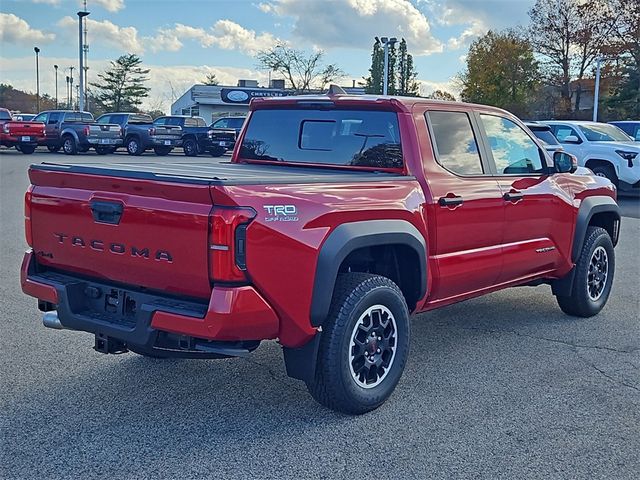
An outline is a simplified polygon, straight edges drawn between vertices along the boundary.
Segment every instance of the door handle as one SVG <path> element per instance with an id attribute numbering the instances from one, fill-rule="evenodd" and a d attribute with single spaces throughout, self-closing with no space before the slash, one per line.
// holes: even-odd
<path id="1" fill-rule="evenodd" d="M 439 206 L 448 207 L 454 206 L 461 205 L 465 202 L 461 196 L 448 196 L 446 197 L 441 197 L 438 201 Z"/>
<path id="2" fill-rule="evenodd" d="M 512 191 L 505 193 L 503 196 L 504 200 L 514 202 L 516 202 L 523 199 L 524 198 L 524 194 L 520 192 L 516 191 Z"/>
<path id="3" fill-rule="evenodd" d="M 94 220 L 99 223 L 119 224 L 123 211 L 123 204 L 119 202 L 115 202 L 92 200 L 90 203 L 90 208 L 92 212 Z"/>

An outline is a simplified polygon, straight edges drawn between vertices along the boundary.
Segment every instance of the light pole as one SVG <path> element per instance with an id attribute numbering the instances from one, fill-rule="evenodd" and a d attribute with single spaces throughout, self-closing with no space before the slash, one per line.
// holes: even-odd
<path id="1" fill-rule="evenodd" d="M 79 21 L 79 77 L 80 77 L 78 94 L 79 102 L 79 110 L 84 112 L 84 74 L 85 72 L 83 63 L 83 53 L 84 49 L 83 34 L 83 18 L 89 15 L 90 13 L 86 11 L 78 11 L 77 13 Z"/>
<path id="2" fill-rule="evenodd" d="M 58 68 L 59 68 L 57 64 L 54 65 L 55 75 L 55 107 L 57 110 L 58 106 Z"/>
<path id="3" fill-rule="evenodd" d="M 70 102 L 69 95 L 69 82 L 70 78 L 67 74 L 66 79 L 66 107 L 68 110 Z"/>
<path id="4" fill-rule="evenodd" d="M 39 87 L 39 55 L 40 49 L 36 46 L 35 45 L 34 49 L 36 60 L 36 88 L 37 92 L 36 93 L 37 98 L 36 99 L 37 102 L 36 113 L 40 113 L 40 108 Z"/>
<path id="5" fill-rule="evenodd" d="M 70 95 L 70 100 L 69 109 L 73 109 L 73 71 L 74 67 L 70 65 L 69 70 L 70 68 L 70 75 L 69 79 L 70 85 L 69 91 Z"/>
<path id="6" fill-rule="evenodd" d="M 383 84 L 383 95 L 388 95 L 388 84 L 389 62 L 389 46 L 394 47 L 395 43 L 397 43 L 397 38 L 395 37 L 390 38 L 382 37 L 381 42 L 383 43 L 384 51 L 384 61 Z"/>
<path id="7" fill-rule="evenodd" d="M 593 120 L 595 122 L 597 122 L 598 112 L 599 95 L 600 77 L 601 66 L 602 56 L 599 54 L 596 60 L 597 61 L 595 82 L 594 97 Z"/>

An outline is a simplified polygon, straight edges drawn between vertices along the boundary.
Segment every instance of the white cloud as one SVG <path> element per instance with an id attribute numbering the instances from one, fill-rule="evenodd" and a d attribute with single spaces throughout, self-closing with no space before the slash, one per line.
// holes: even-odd
<path id="1" fill-rule="evenodd" d="M 124 8 L 124 0 L 87 0 L 87 8 L 90 9 L 91 5 L 98 5 L 110 12 L 114 13 Z M 81 5 L 83 4 L 82 0 L 78 0 Z"/>
<path id="2" fill-rule="evenodd" d="M 293 34 L 322 48 L 342 47 L 370 49 L 375 35 L 403 37 L 407 40 L 410 51 L 415 55 L 426 55 L 444 50 L 442 43 L 433 36 L 428 18 L 409 0 L 341 0 L 323 1 L 291 0 L 272 0 L 268 3 L 259 4 L 259 8 L 265 12 L 271 12 L 279 16 L 294 18 Z"/>
<path id="3" fill-rule="evenodd" d="M 187 40 L 197 41 L 203 48 L 214 46 L 227 50 L 237 50 L 252 55 L 258 51 L 279 42 L 277 38 L 269 33 L 257 33 L 253 30 L 249 30 L 230 20 L 219 20 L 208 30 L 177 23 L 172 28 L 161 28 L 154 37 L 145 37 L 145 41 L 153 51 L 179 51 Z"/>
<path id="4" fill-rule="evenodd" d="M 0 13 L 0 43 L 22 44 L 28 43 L 51 43 L 55 38 L 54 33 L 46 33 L 38 29 L 34 29 L 23 19 L 13 14 Z"/>
<path id="5" fill-rule="evenodd" d="M 118 52 L 134 53 L 139 54 L 143 53 L 145 49 L 142 41 L 138 36 L 138 30 L 134 27 L 121 27 L 107 20 L 98 21 L 86 18 L 89 35 L 88 44 L 102 44 L 116 48 Z M 77 33 L 77 19 L 67 16 L 58 21 L 58 26 L 65 29 L 69 32 Z"/>
<path id="6" fill-rule="evenodd" d="M 61 3 L 61 0 L 30 0 L 34 3 L 39 4 L 45 4 L 57 6 L 58 5 Z"/>
<path id="7" fill-rule="evenodd" d="M 444 82 L 437 82 L 425 80 L 418 79 L 419 88 L 420 96 L 426 97 L 434 92 L 434 91 L 439 90 L 448 92 L 452 94 L 457 98 L 459 98 L 460 90 L 456 83 L 454 79 L 449 80 Z"/>

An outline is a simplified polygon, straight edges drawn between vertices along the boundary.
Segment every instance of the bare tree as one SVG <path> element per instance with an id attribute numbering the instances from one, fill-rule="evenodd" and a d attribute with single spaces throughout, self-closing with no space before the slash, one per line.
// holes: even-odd
<path id="1" fill-rule="evenodd" d="M 579 0 L 538 0 L 529 11 L 531 22 L 529 35 L 534 51 L 546 58 L 547 74 L 552 83 L 560 86 L 561 94 L 562 108 L 566 114 L 570 114 L 572 93 L 570 87 L 573 80 L 578 80 L 575 102 L 575 111 L 580 109 L 581 81 L 604 46 L 608 43 L 616 22 L 616 16 L 608 0 L 590 0 L 586 2 Z"/>
<path id="2" fill-rule="evenodd" d="M 308 91 L 315 87 L 322 89 L 329 83 L 345 76 L 344 72 L 335 64 L 324 64 L 324 52 L 320 50 L 310 53 L 295 49 L 279 44 L 269 49 L 258 52 L 257 57 L 260 67 L 279 73 L 284 76 L 294 90 L 302 92 Z"/>

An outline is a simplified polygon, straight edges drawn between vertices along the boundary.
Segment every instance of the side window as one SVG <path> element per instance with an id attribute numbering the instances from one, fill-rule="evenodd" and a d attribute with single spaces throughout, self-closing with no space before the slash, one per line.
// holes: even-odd
<path id="1" fill-rule="evenodd" d="M 80 116 L 75 112 L 68 112 L 64 114 L 64 121 L 69 122 L 79 122 L 80 120 Z"/>
<path id="2" fill-rule="evenodd" d="M 216 121 L 213 126 L 215 128 L 228 128 L 228 120 L 226 119 L 222 119 L 217 121 Z"/>
<path id="3" fill-rule="evenodd" d="M 155 119 L 153 123 L 157 125 L 165 125 L 167 120 L 167 117 L 161 117 L 156 119 Z"/>
<path id="4" fill-rule="evenodd" d="M 47 124 L 55 124 L 59 122 L 61 118 L 62 114 L 59 112 L 52 112 L 51 114 L 50 112 L 48 119 Z"/>
<path id="5" fill-rule="evenodd" d="M 197 126 L 200 127 L 205 127 L 207 126 L 205 120 L 199 117 L 197 119 Z"/>
<path id="6" fill-rule="evenodd" d="M 41 122 L 46 123 L 47 121 L 48 113 L 41 113 L 34 117 L 35 118 L 31 121 L 37 122 Z"/>
<path id="7" fill-rule="evenodd" d="M 186 118 L 184 122 L 184 126 L 187 127 L 196 127 L 197 125 L 197 121 L 193 118 Z"/>
<path id="8" fill-rule="evenodd" d="M 111 120 L 112 116 L 110 115 L 103 115 L 96 120 L 96 123 L 103 124 L 107 124 L 111 123 Z"/>
<path id="9" fill-rule="evenodd" d="M 571 127 L 567 125 L 556 125 L 552 128 L 554 128 L 554 133 L 559 142 L 566 143 L 566 138 L 570 136 L 574 136 L 579 139 L 581 138 L 576 131 Z"/>
<path id="10" fill-rule="evenodd" d="M 106 123 L 108 123 L 121 125 L 125 123 L 125 115 L 120 114 L 116 114 L 114 115 L 110 115 L 109 118 L 109 122 Z"/>
<path id="11" fill-rule="evenodd" d="M 480 114 L 498 175 L 537 174 L 546 173 L 546 165 L 544 161 L 544 155 L 536 144 L 523 129 L 509 119 L 493 115 Z"/>
<path id="12" fill-rule="evenodd" d="M 433 133 L 433 141 L 437 159 L 440 164 L 449 171 L 461 175 L 483 175 L 483 170 L 479 150 L 469 117 L 465 112 L 431 111 L 427 113 Z"/>

